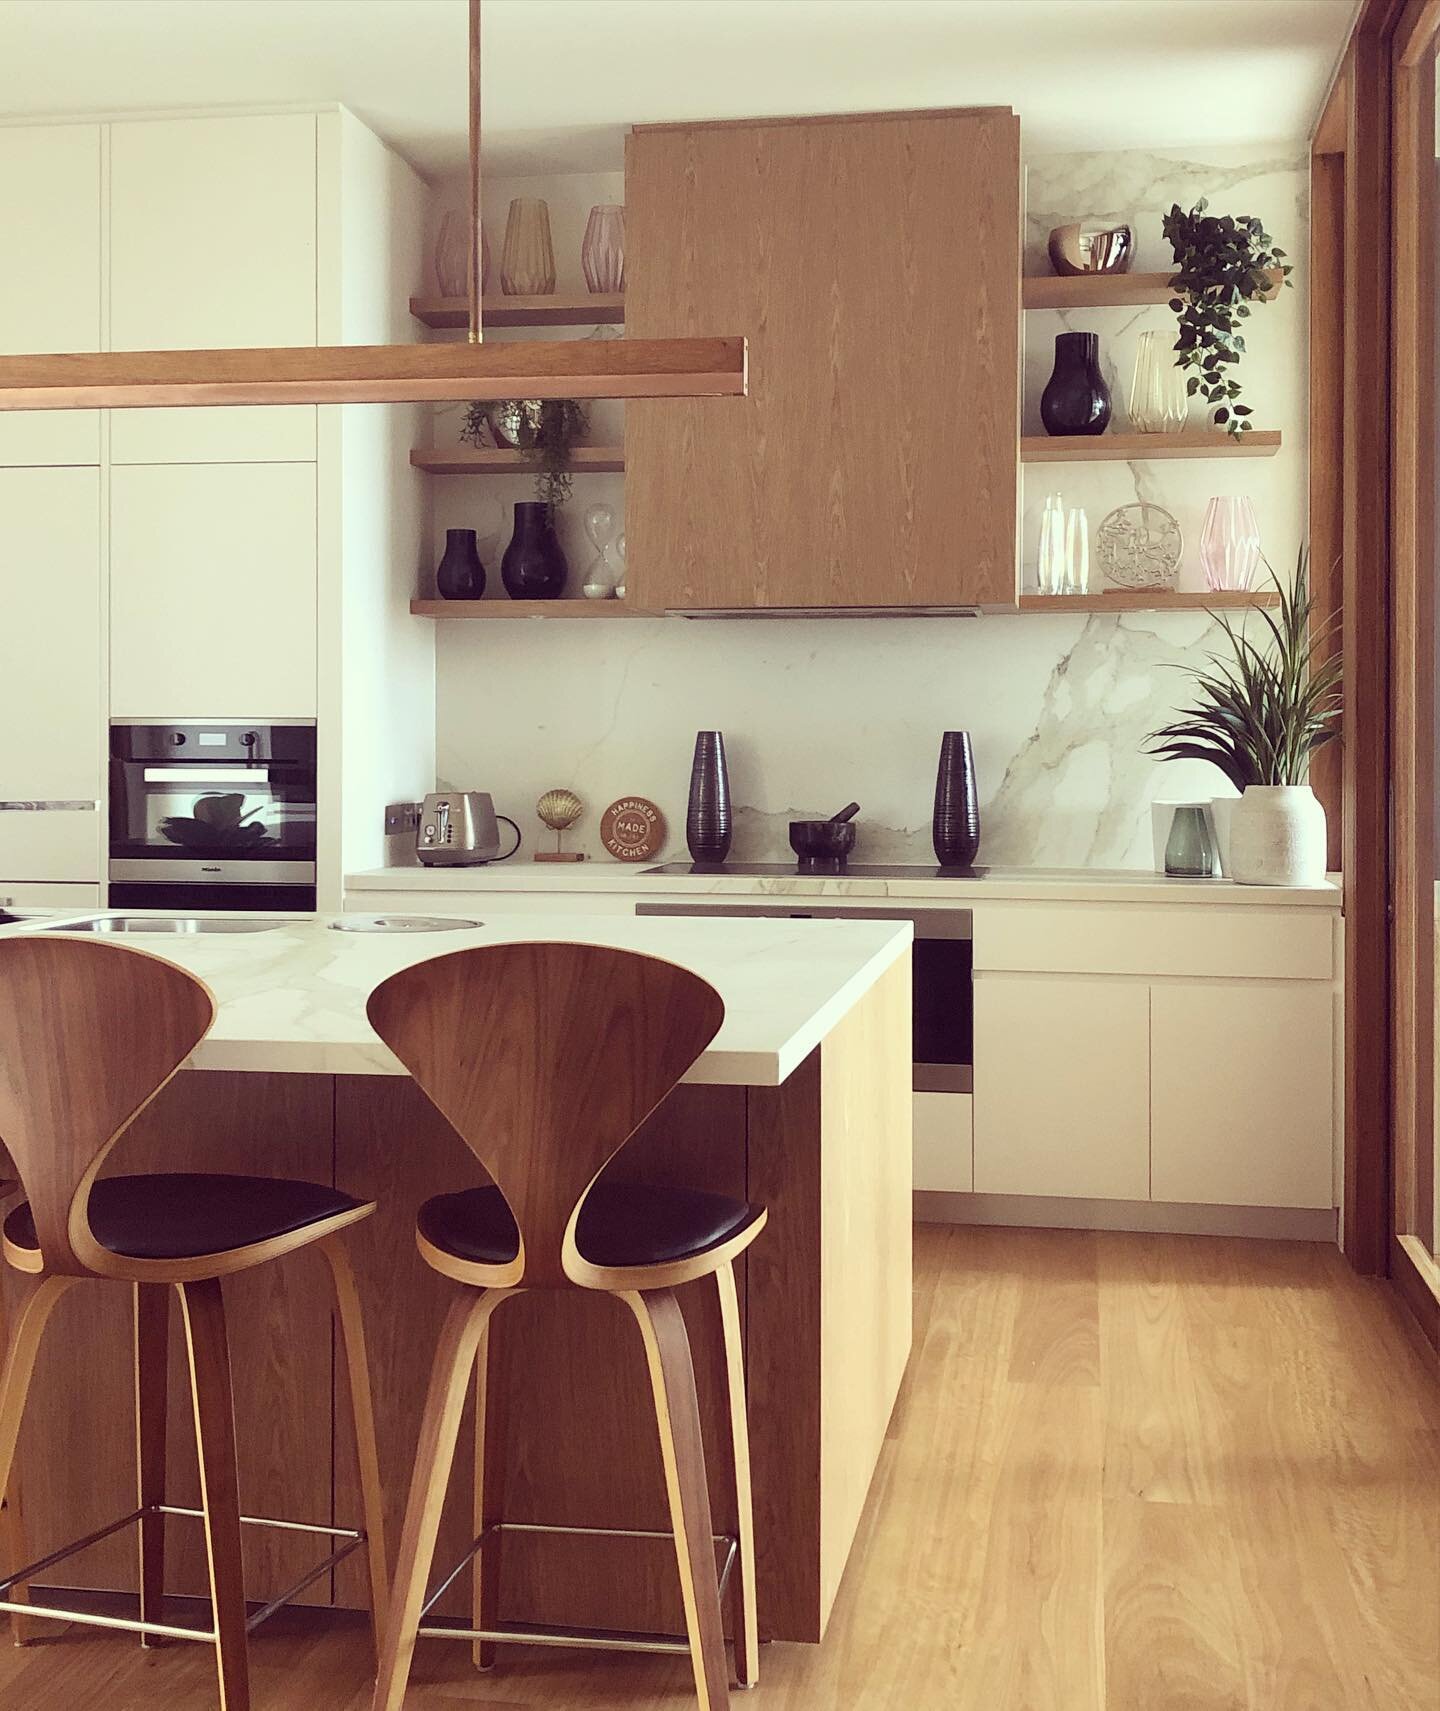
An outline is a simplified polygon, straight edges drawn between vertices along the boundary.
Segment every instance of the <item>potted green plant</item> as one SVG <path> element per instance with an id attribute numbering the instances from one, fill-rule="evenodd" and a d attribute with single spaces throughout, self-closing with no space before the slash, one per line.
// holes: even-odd
<path id="1" fill-rule="evenodd" d="M 1325 655 L 1339 616 L 1312 630 L 1313 601 L 1308 578 L 1308 554 L 1301 550 L 1293 585 L 1289 588 L 1266 566 L 1279 594 L 1278 613 L 1257 609 L 1266 633 L 1258 643 L 1223 615 L 1216 615 L 1230 644 L 1231 659 L 1209 656 L 1214 670 L 1195 670 L 1196 703 L 1180 709 L 1180 718 L 1150 734 L 1148 752 L 1164 759 L 1198 759 L 1213 763 L 1242 795 L 1232 810 L 1227 867 L 1228 875 L 1241 884 L 1304 885 L 1322 883 L 1326 868 L 1326 824 L 1324 811 L 1307 781 L 1311 756 L 1339 733 L 1342 664 L 1338 654 Z"/>
<path id="2" fill-rule="evenodd" d="M 573 476 L 573 453 L 588 431 L 588 413 L 574 400 L 515 400 L 500 402 L 473 403 L 468 407 L 460 438 L 477 445 L 486 445 L 489 435 L 524 452 L 536 468 L 536 499 L 553 510 L 570 498 Z"/>
<path id="3" fill-rule="evenodd" d="M 1202 199 L 1187 213 L 1176 203 L 1163 218 L 1163 232 L 1171 245 L 1177 270 L 1172 282 L 1178 292 L 1169 304 L 1179 317 L 1176 367 L 1198 371 L 1188 376 L 1187 391 L 1215 406 L 1214 422 L 1235 436 L 1251 428 L 1251 408 L 1240 401 L 1240 384 L 1227 370 L 1238 364 L 1246 348 L 1240 324 L 1251 316 L 1253 305 L 1272 296 L 1274 270 L 1280 273 L 1284 287 L 1290 287 L 1292 268 L 1257 217 L 1208 214 L 1208 200 Z"/>

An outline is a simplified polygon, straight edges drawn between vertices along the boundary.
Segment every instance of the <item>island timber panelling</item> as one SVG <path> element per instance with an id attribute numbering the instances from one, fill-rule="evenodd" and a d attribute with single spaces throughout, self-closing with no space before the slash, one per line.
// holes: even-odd
<path id="1" fill-rule="evenodd" d="M 722 325 L 749 338 L 750 395 L 743 399 L 626 406 L 628 596 L 646 609 L 1016 605 L 1020 271 L 1019 123 L 1007 108 L 931 114 L 640 128 L 627 139 L 627 336 L 679 336 Z"/>

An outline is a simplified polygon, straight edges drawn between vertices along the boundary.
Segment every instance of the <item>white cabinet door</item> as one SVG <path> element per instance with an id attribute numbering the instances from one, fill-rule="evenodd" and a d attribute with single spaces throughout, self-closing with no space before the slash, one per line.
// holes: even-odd
<path id="1" fill-rule="evenodd" d="M 316 710 L 316 466 L 304 464 L 121 466 L 111 476 L 111 718 L 133 720 L 314 718 Z"/>
<path id="2" fill-rule="evenodd" d="M 914 1188 L 921 1191 L 969 1192 L 973 1187 L 974 1173 L 973 1164 L 972 1097 L 968 1094 L 920 1091 L 913 1094 Z"/>
<path id="3" fill-rule="evenodd" d="M 0 231 L 9 236 L 0 270 L 0 354 L 97 351 L 101 340 L 101 132 L 96 124 L 0 128 Z M 99 459 L 99 412 L 38 411 L 0 415 L 0 465 L 95 464 Z"/>
<path id="4" fill-rule="evenodd" d="M 1149 988 L 1142 982 L 983 974 L 975 980 L 974 1189 L 980 1193 L 1142 1200 L 1149 1197 Z"/>
<path id="5" fill-rule="evenodd" d="M 110 345 L 115 351 L 313 345 L 317 338 L 317 201 L 316 118 L 312 114 L 123 122 L 110 128 Z M 117 412 L 111 424 L 116 462 L 275 459 L 314 455 L 314 407 Z"/>
<path id="6" fill-rule="evenodd" d="M 1209 1204 L 1323 1208 L 1333 1205 L 1334 992 L 1328 984 L 1300 981 L 1274 985 L 1227 983 L 1156 985 L 1153 990 L 1153 1191 L 1155 1200 Z"/>
<path id="7" fill-rule="evenodd" d="M 0 726 L 0 799 L 97 799 L 101 793 L 105 725 L 101 690 L 100 597 L 101 529 L 99 471 L 91 468 L 0 469 Z"/>

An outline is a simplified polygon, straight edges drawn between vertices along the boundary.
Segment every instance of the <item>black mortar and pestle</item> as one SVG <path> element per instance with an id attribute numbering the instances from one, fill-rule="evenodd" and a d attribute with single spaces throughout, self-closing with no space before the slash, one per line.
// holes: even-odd
<path id="1" fill-rule="evenodd" d="M 799 868 L 802 873 L 843 873 L 850 853 L 854 846 L 857 831 L 852 819 L 859 811 L 859 803 L 852 802 L 827 820 L 798 820 L 789 823 L 789 839 L 791 847 L 799 859 Z"/>

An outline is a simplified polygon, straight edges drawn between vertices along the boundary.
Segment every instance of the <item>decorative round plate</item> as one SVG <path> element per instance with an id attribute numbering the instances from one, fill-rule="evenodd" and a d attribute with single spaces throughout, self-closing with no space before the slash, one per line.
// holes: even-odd
<path id="1" fill-rule="evenodd" d="M 1167 589 L 1176 587 L 1184 544 L 1183 532 L 1175 516 L 1159 505 L 1142 501 L 1119 506 L 1102 519 L 1095 533 L 1096 556 L 1106 581 L 1116 587 L 1128 589 Z"/>
<path id="2" fill-rule="evenodd" d="M 601 842 L 610 855 L 621 861 L 636 862 L 652 859 L 664 845 L 667 829 L 664 814 L 651 800 L 638 797 L 626 797 L 617 800 L 605 810 L 601 823 Z"/>

